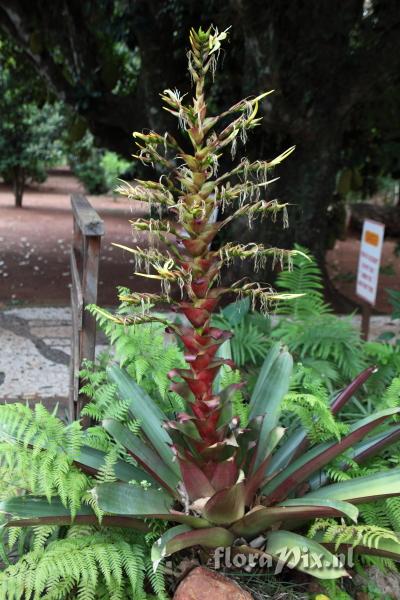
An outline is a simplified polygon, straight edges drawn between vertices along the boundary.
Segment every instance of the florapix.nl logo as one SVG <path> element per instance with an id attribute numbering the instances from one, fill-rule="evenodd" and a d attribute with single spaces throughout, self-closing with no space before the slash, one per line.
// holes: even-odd
<path id="1" fill-rule="evenodd" d="M 233 569 L 249 571 L 255 568 L 273 570 L 274 574 L 278 574 L 282 572 L 284 568 L 312 571 L 313 570 L 332 570 L 343 569 L 347 567 L 352 568 L 354 565 L 354 550 L 351 546 L 344 552 L 335 555 L 314 551 L 305 546 L 296 546 L 292 547 L 283 547 L 272 556 L 269 554 L 260 550 L 241 552 L 241 547 L 217 547 L 208 566 L 216 570 L 225 569 Z"/>

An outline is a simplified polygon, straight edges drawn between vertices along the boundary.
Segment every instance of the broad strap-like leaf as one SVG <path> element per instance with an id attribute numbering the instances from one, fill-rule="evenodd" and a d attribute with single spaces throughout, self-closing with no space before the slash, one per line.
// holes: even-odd
<path id="1" fill-rule="evenodd" d="M 285 432 L 284 427 L 276 427 L 269 434 L 267 445 L 265 448 L 266 456 L 254 473 L 247 476 L 245 486 L 245 502 L 247 506 L 250 506 L 255 495 L 265 481 L 266 468 L 272 457 L 272 453 L 274 449 L 278 444 Z"/>
<path id="2" fill-rule="evenodd" d="M 269 533 L 268 536 L 265 551 L 281 564 L 282 568 L 286 566 L 291 567 L 320 579 L 335 579 L 349 575 L 342 566 L 338 565 L 338 559 L 326 548 L 317 542 L 300 535 L 289 531 L 279 530 Z"/>
<path id="3" fill-rule="evenodd" d="M 384 431 L 361 442 L 354 447 L 354 450 L 351 456 L 356 462 L 360 463 L 374 456 L 384 448 L 398 442 L 400 439 L 400 425 L 395 425 L 388 428 Z"/>
<path id="4" fill-rule="evenodd" d="M 279 347 L 274 346 L 268 355 L 260 372 L 250 403 L 250 411 L 249 420 L 253 419 L 258 416 L 264 417 L 261 427 L 259 436 L 254 464 L 254 471 L 258 468 L 265 459 L 268 451 L 268 446 L 270 442 L 270 434 L 276 427 L 280 411 L 281 402 L 288 391 L 290 379 L 293 367 L 293 359 L 289 352 Z"/>
<path id="5" fill-rule="evenodd" d="M 264 391 L 268 381 L 271 370 L 275 361 L 279 355 L 281 348 L 280 344 L 276 343 L 271 348 L 264 360 L 263 364 L 260 370 L 249 404 L 249 419 L 264 413 L 264 409 L 266 400 Z"/>
<path id="6" fill-rule="evenodd" d="M 300 428 L 292 433 L 282 444 L 279 449 L 275 452 L 267 466 L 266 475 L 276 474 L 288 465 L 299 447 L 307 438 L 307 433 L 304 428 Z"/>
<path id="7" fill-rule="evenodd" d="M 265 503 L 269 504 L 281 501 L 286 498 L 289 492 L 295 489 L 298 484 L 303 482 L 308 479 L 311 475 L 325 466 L 336 457 L 365 437 L 370 431 L 380 425 L 387 418 L 399 412 L 397 408 L 394 409 L 390 408 L 382 411 L 359 421 L 351 428 L 350 433 L 345 436 L 338 442 L 328 442 L 317 446 L 308 451 L 301 457 L 296 460 L 264 486 L 263 491 L 266 497 Z"/>
<path id="8" fill-rule="evenodd" d="M 216 357 L 226 360 L 231 360 L 232 358 L 231 342 L 230 339 L 226 339 L 218 349 L 216 353 Z M 213 388 L 215 394 L 221 393 L 221 385 L 222 375 L 224 371 L 224 366 L 218 372 L 214 381 Z"/>
<path id="9" fill-rule="evenodd" d="M 120 444 L 143 466 L 142 477 L 131 477 L 128 481 L 134 480 L 140 482 L 147 479 L 153 482 L 157 482 L 163 486 L 163 488 L 168 490 L 170 494 L 176 497 L 176 488 L 179 482 L 179 477 L 166 465 L 157 452 L 136 435 L 133 434 L 127 427 L 112 419 L 105 419 L 102 423 L 105 430 Z"/>
<path id="10" fill-rule="evenodd" d="M 138 485 L 134 485 L 123 483 L 104 483 L 96 486 L 92 491 L 101 510 L 108 513 L 114 514 L 136 516 L 142 517 L 153 516 L 160 513 L 164 514 L 169 512 L 172 505 L 172 498 L 163 491 L 156 489 L 145 489 Z"/>
<path id="11" fill-rule="evenodd" d="M 273 507 L 258 506 L 251 510 L 241 519 L 232 525 L 230 529 L 236 536 L 251 539 L 263 533 L 271 527 L 277 524 L 282 524 L 283 527 L 296 521 L 302 522 L 318 518 L 337 517 L 347 516 L 355 522 L 357 521 L 358 509 L 348 502 L 324 499 L 302 498 L 296 498 L 281 503 Z"/>
<path id="12" fill-rule="evenodd" d="M 84 472 L 95 475 L 104 466 L 107 456 L 106 452 L 87 446 L 82 446 L 79 450 L 74 461 L 75 464 L 81 468 Z M 147 480 L 156 486 L 156 481 L 143 470 L 120 459 L 113 464 L 113 468 L 116 476 L 119 480 L 126 482 L 134 480 L 138 481 Z"/>
<path id="13" fill-rule="evenodd" d="M 237 300 L 229 304 L 221 310 L 222 315 L 229 323 L 230 327 L 234 327 L 240 323 L 250 311 L 250 297 L 246 297 L 239 300 Z"/>
<path id="14" fill-rule="evenodd" d="M 215 494 L 208 500 L 203 509 L 202 514 L 204 517 L 212 523 L 219 525 L 224 525 L 229 524 L 243 517 L 245 509 L 245 493 L 244 482 L 240 482 L 229 488 L 221 490 Z"/>
<path id="15" fill-rule="evenodd" d="M 301 451 L 305 452 L 308 446 L 307 432 L 303 427 L 299 427 L 285 442 L 274 455 L 266 470 L 266 474 L 269 475 L 276 473 L 287 466 L 293 459 L 301 453 Z M 363 371 L 345 388 L 331 401 L 331 410 L 333 414 L 337 414 L 343 407 L 346 403 L 358 390 L 376 370 L 376 367 L 369 367 Z"/>
<path id="16" fill-rule="evenodd" d="M 226 529 L 221 527 L 211 527 L 206 529 L 196 530 L 192 530 L 183 524 L 172 528 L 165 532 L 161 538 L 155 542 L 152 548 L 151 555 L 153 563 L 153 568 L 156 569 L 160 561 L 165 557 L 184 549 L 199 545 L 208 548 L 228 547 L 234 542 L 234 535 Z"/>
<path id="17" fill-rule="evenodd" d="M 6 526 L 11 527 L 43 525 L 66 525 L 79 524 L 98 525 L 99 521 L 98 517 L 94 512 L 92 508 L 88 506 L 83 506 L 78 509 L 73 519 L 70 510 L 63 505 L 58 497 L 53 498 L 51 503 L 44 497 L 26 495 L 11 498 L 0 503 L 0 513 L 5 513 Z M 127 527 L 146 532 L 149 528 L 143 521 L 134 518 L 122 516 L 107 516 L 102 519 L 103 526 Z"/>
<path id="18" fill-rule="evenodd" d="M 308 497 L 317 498 L 329 498 L 337 500 L 342 500 L 354 503 L 360 503 L 377 500 L 382 498 L 400 495 L 400 469 L 398 468 L 363 477 L 359 477 L 342 482 L 324 486 L 302 497 L 306 500 Z"/>
<path id="19" fill-rule="evenodd" d="M 362 371 L 358 376 L 335 397 L 331 403 L 331 410 L 334 415 L 338 414 L 351 397 L 356 393 L 369 378 L 373 374 L 378 370 L 376 366 L 371 366 Z"/>
<path id="20" fill-rule="evenodd" d="M 395 425 L 388 428 L 376 435 L 370 437 L 355 445 L 349 454 L 350 458 L 357 463 L 361 463 L 380 452 L 381 450 L 390 445 L 396 443 L 400 440 L 400 425 Z M 328 473 L 325 471 L 319 471 L 313 475 L 311 479 L 308 482 L 311 489 L 317 489 L 327 483 L 329 479 Z M 349 467 L 349 463 L 345 461 L 340 466 L 345 472 Z"/>
<path id="21" fill-rule="evenodd" d="M 188 461 L 178 456 L 178 460 L 180 467 L 183 482 L 190 501 L 192 502 L 197 499 L 209 497 L 215 494 L 215 490 L 208 478 L 198 466 L 193 462 Z"/>
<path id="22" fill-rule="evenodd" d="M 107 372 L 111 381 L 116 384 L 121 399 L 129 401 L 129 411 L 133 417 L 140 421 L 142 430 L 156 451 L 170 469 L 179 477 L 179 468 L 174 460 L 174 456 L 171 448 L 172 442 L 171 438 L 163 425 L 167 420 L 166 416 L 157 405 L 143 389 L 122 369 L 115 365 L 107 368 Z"/>
<path id="23" fill-rule="evenodd" d="M 376 435 L 367 438 L 354 446 L 349 455 L 352 460 L 358 463 L 361 463 L 375 455 L 386 447 L 399 441 L 400 439 L 400 425 L 395 425 L 388 428 Z M 308 482 L 311 489 L 316 489 L 326 484 L 329 479 L 328 473 L 325 471 L 321 471 L 314 474 Z M 345 461 L 340 466 L 345 472 L 349 467 L 349 463 Z"/>

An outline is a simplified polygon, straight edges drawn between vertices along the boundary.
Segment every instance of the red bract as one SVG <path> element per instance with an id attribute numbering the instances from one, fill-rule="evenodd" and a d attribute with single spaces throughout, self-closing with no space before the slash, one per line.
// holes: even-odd
<path id="1" fill-rule="evenodd" d="M 400 495 L 400 468 L 330 484 L 328 465 L 346 452 L 354 463 L 363 461 L 400 439 L 400 425 L 385 428 L 385 422 L 400 411 L 392 407 L 354 423 L 348 432 L 320 442 L 301 427 L 289 436 L 279 422 L 281 404 L 288 391 L 293 364 L 292 356 L 278 343 L 272 346 L 262 366 L 248 405 L 240 405 L 243 423 L 236 413 L 238 384 L 224 386 L 225 371 L 234 367 L 222 345 L 229 341 L 230 333 L 213 326 L 212 315 L 225 292 L 249 298 L 264 309 L 279 298 L 268 285 L 240 281 L 227 288 L 217 286 L 219 270 L 233 260 L 251 258 L 261 267 L 269 256 L 283 260 L 294 253 L 254 244 L 226 244 L 217 250 L 209 247 L 218 231 L 236 217 L 246 217 L 243 226 L 260 214 L 275 216 L 287 206 L 264 197 L 270 181 L 266 173 L 290 154 L 292 148 L 270 161 L 239 160 L 228 173 L 218 174 L 219 160 L 228 147 L 233 157 L 238 140 L 245 141 L 248 132 L 258 124 L 257 109 L 265 94 L 240 101 L 217 116 L 206 116 L 205 77 L 214 70 L 225 33 L 213 28 L 190 32 L 189 70 L 195 86 L 193 103 L 186 105 L 178 91 L 165 90 L 162 96 L 168 110 L 178 118 L 190 150 L 184 150 L 170 134 L 136 133 L 141 161 L 168 171 L 161 177 L 120 188 L 123 193 L 138 201 L 160 204 L 177 216 L 177 220 L 134 220 L 133 229 L 152 232 L 167 248 L 164 254 L 158 248 L 125 248 L 146 265 L 145 274 L 161 282 L 161 294 L 122 293 L 124 314 L 111 315 L 98 309 L 100 313 L 125 326 L 152 322 L 165 323 L 185 348 L 186 367 L 170 371 L 171 388 L 181 396 L 184 409 L 169 417 L 123 368 L 114 364 L 107 371 L 117 395 L 117 408 L 140 425 L 140 433 L 115 419 L 104 419 L 102 426 L 119 454 L 111 455 L 89 446 L 90 436 L 76 449 L 74 430 L 67 426 L 68 434 L 60 437 L 67 444 L 66 456 L 82 471 L 103 476 L 112 468 L 115 481 L 95 485 L 92 503 L 76 508 L 76 489 L 70 498 L 76 521 L 91 524 L 99 519 L 91 504 L 95 504 L 104 515 L 102 524 L 143 529 L 145 520 L 151 518 L 175 523 L 153 546 L 152 555 L 155 566 L 165 556 L 200 544 L 204 551 L 240 544 L 239 550 L 249 554 L 265 539 L 263 551 L 276 560 L 302 549 L 297 568 L 323 579 L 348 575 L 325 545 L 298 533 L 304 524 L 319 517 L 357 522 L 358 512 L 356 504 Z M 0 513 L 23 518 L 13 525 L 65 523 L 66 487 L 63 483 L 60 499 L 23 496 L 0 503 Z M 0 429 L 5 439 L 17 441 L 25 449 L 32 444 L 34 453 L 48 452 L 49 441 L 35 425 L 16 419 L 5 405 L 0 408 Z M 368 552 L 400 560 L 400 539 L 375 536 L 374 532 Z M 366 369 L 332 402 L 330 418 L 337 413 L 374 370 Z M 179 322 L 172 322 L 150 310 L 157 301 L 173 304 Z M 221 217 L 228 206 L 230 216 L 213 223 L 216 209 Z M 53 487 L 41 483 L 39 487 L 52 497 Z M 171 288 L 181 295 L 179 300 L 171 302 Z M 316 428 L 322 425 L 318 411 L 313 422 Z M 352 538 L 362 551 L 353 528 L 349 528 Z M 127 315 L 126 305 L 130 303 L 137 309 Z M 58 440 L 52 458 L 62 451 Z M 315 561 L 323 563 L 321 569 L 312 568 Z M 379 426 L 378 433 L 368 437 Z"/>
<path id="2" fill-rule="evenodd" d="M 211 28 L 206 32 L 192 30 L 190 36 L 189 69 L 195 88 L 193 104 L 184 104 L 182 96 L 176 90 L 165 90 L 162 96 L 167 110 L 178 118 L 190 150 L 185 149 L 169 134 L 163 136 L 154 132 L 136 134 L 141 161 L 168 170 L 158 181 L 140 182 L 140 190 L 131 186 L 120 190 L 132 198 L 151 203 L 160 203 L 176 217 L 176 221 L 137 220 L 132 226 L 140 231 L 150 231 L 166 245 L 169 251 L 130 249 L 148 265 L 148 276 L 161 280 L 163 292 L 158 299 L 171 304 L 179 319 L 167 327 L 168 333 L 174 333 L 185 348 L 186 368 L 170 371 L 171 388 L 185 400 L 185 410 L 172 419 L 163 418 L 147 397 L 145 411 L 133 407 L 132 412 L 140 421 L 149 410 L 147 426 L 141 425 L 147 440 L 168 465 L 162 487 L 169 495 L 175 484 L 184 516 L 168 509 L 166 518 L 193 528 L 192 532 L 178 533 L 165 541 L 164 554 L 197 543 L 207 546 L 232 544 L 232 534 L 247 537 L 246 526 L 254 535 L 288 526 L 289 519 L 308 519 L 312 514 L 356 518 L 356 508 L 342 501 L 340 496 L 317 501 L 313 498 L 305 479 L 391 415 L 384 413 L 362 424 L 339 442 L 318 446 L 307 452 L 310 443 L 305 432 L 284 444 L 280 442 L 286 430 L 278 425 L 280 403 L 287 392 L 293 359 L 285 349 L 274 346 L 265 361 L 249 405 L 249 422 L 241 423 L 234 409 L 237 384 L 221 389 L 220 369 L 234 369 L 232 361 L 218 357 L 227 355 L 221 347 L 232 334 L 213 326 L 213 314 L 225 293 L 249 298 L 263 310 L 280 298 L 269 286 L 241 280 L 228 287 L 220 287 L 218 282 L 221 269 L 233 260 L 253 259 L 256 266 L 263 266 L 268 257 L 282 261 L 299 251 L 281 250 L 254 244 L 229 243 L 217 249 L 211 245 L 219 231 L 234 219 L 242 217 L 243 228 L 258 216 L 286 215 L 286 205 L 266 198 L 269 183 L 268 170 L 278 165 L 293 151 L 291 147 L 273 160 L 249 161 L 243 158 L 227 173 L 218 174 L 219 160 L 229 146 L 233 157 L 237 146 L 258 123 L 257 113 L 259 102 L 267 93 L 238 102 L 219 116 L 208 117 L 205 96 L 205 78 L 214 69 L 221 42 L 227 35 Z M 159 321 L 161 317 L 146 313 L 143 301 L 138 312 L 121 320 L 124 324 Z M 124 399 L 130 392 L 138 402 L 139 393 L 134 394 L 124 375 L 114 371 L 112 377 Z M 359 377 L 333 405 L 334 412 L 365 380 L 369 371 Z M 108 430 L 122 445 L 130 436 L 112 424 Z M 400 435 L 395 431 L 366 449 L 370 452 Z M 274 555 L 279 538 L 274 530 L 266 550 Z M 290 509 L 281 503 L 290 503 L 288 496 L 297 494 L 296 505 Z M 169 294 L 173 284 L 181 298 L 172 302 Z M 400 488 L 392 483 L 385 488 L 389 494 Z M 200 538 L 196 528 L 209 528 Z M 112 505 L 105 499 L 101 507 L 105 510 Z M 139 304 L 137 295 L 131 295 L 132 303 Z M 294 540 L 283 538 L 289 547 Z M 158 439 L 160 428 L 166 438 Z M 229 207 L 229 216 L 224 216 L 224 209 Z M 301 496 L 307 493 L 308 503 Z M 338 576 L 346 574 L 339 569 Z"/>

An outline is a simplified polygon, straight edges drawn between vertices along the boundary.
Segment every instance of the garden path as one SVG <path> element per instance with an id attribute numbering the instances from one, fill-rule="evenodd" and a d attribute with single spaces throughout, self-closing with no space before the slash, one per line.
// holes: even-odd
<path id="1" fill-rule="evenodd" d="M 66 410 L 69 384 L 70 328 L 71 313 L 69 307 L 15 307 L 0 312 L 0 401 L 11 401 L 20 400 L 33 402 L 40 398 L 50 410 L 58 403 L 61 415 Z M 382 317 L 372 317 L 371 328 L 371 340 L 384 331 L 392 331 L 400 335 L 400 321 L 391 321 L 387 315 Z M 99 334 L 97 352 L 105 348 L 105 339 Z M 355 325 L 359 327 L 359 317 L 354 317 Z"/>
<path id="2" fill-rule="evenodd" d="M 5 401 L 22 400 L 32 402 L 40 398 L 48 408 L 53 409 L 58 403 L 61 414 L 66 411 L 69 381 L 69 369 L 71 326 L 71 315 L 69 307 L 25 307 L 21 308 L 13 308 L 0 312 L 0 400 Z M 97 351 L 104 349 L 104 338 L 99 334 Z"/>
<path id="3" fill-rule="evenodd" d="M 33 305 L 68 306 L 70 293 L 70 271 L 69 256 L 72 233 L 72 217 L 70 203 L 70 193 L 83 191 L 79 182 L 66 170 L 51 172 L 45 184 L 30 186 L 26 191 L 22 210 L 14 208 L 12 191 L 6 186 L 0 183 L 0 305 L 19 305 L 24 302 Z M 115 303 L 117 285 L 123 285 L 141 290 L 148 283 L 142 278 L 133 276 L 133 261 L 120 250 L 112 246 L 112 242 L 132 245 L 132 235 L 129 219 L 136 218 L 145 214 L 143 205 L 131 202 L 125 198 L 114 198 L 110 196 L 87 196 L 90 202 L 104 220 L 106 233 L 102 241 L 101 260 L 99 278 L 99 303 L 110 305 Z M 139 245 L 146 245 L 145 236 L 136 236 Z"/>
<path id="4" fill-rule="evenodd" d="M 50 408 L 58 402 L 65 408 L 68 392 L 68 372 L 70 333 L 69 288 L 70 284 L 69 251 L 72 229 L 72 220 L 70 208 L 70 193 L 82 190 L 80 184 L 69 172 L 60 170 L 52 173 L 44 184 L 32 186 L 25 192 L 23 209 L 14 209 L 12 193 L 7 186 L 0 184 L 0 400 L 31 399 L 41 398 Z M 139 291 L 156 289 L 142 278 L 133 276 L 133 260 L 111 245 L 112 240 L 127 245 L 132 244 L 132 235 L 127 219 L 143 215 L 143 206 L 109 196 L 91 196 L 90 201 L 105 221 L 106 234 L 103 240 L 99 282 L 99 303 L 103 305 L 115 305 L 116 285 L 125 285 Z M 336 275 L 335 284 L 348 296 L 354 286 L 352 279 L 358 256 L 358 239 L 349 237 L 347 241 L 339 242 L 328 257 L 332 273 Z M 384 311 L 389 309 L 385 296 L 384 287 L 400 288 L 400 260 L 393 257 L 394 242 L 389 240 L 385 245 L 383 265 L 387 266 L 378 300 L 378 308 Z M 399 332 L 399 324 L 393 323 L 386 317 L 373 317 L 371 333 L 373 338 L 384 329 Z M 145 247 L 146 242 L 144 236 L 134 241 Z"/>

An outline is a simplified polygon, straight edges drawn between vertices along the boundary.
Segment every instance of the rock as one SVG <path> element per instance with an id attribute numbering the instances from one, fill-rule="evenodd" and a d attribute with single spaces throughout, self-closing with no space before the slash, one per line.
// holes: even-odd
<path id="1" fill-rule="evenodd" d="M 197 567 L 191 571 L 185 579 L 181 582 L 176 591 L 173 600 L 211 600 L 240 600 L 254 600 L 251 595 L 240 588 L 236 583 L 216 572 L 202 567 Z"/>
<path id="2" fill-rule="evenodd" d="M 353 582 L 356 587 L 365 587 L 372 584 L 382 593 L 382 597 L 389 598 L 396 600 L 400 599 L 400 574 L 397 572 L 388 570 L 384 573 L 374 566 L 366 568 L 366 578 L 359 575 L 355 575 Z M 364 600 L 365 596 L 357 596 L 357 600 Z"/>

